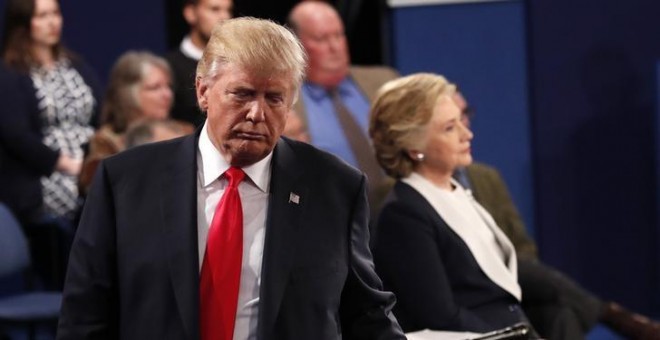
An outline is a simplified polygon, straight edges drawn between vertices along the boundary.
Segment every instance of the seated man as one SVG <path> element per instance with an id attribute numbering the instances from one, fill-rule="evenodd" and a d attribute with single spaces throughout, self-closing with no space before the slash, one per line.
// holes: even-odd
<path id="1" fill-rule="evenodd" d="M 487 211 L 491 213 L 497 224 L 513 243 L 518 257 L 518 275 L 523 295 L 523 308 L 540 334 L 549 339 L 577 339 L 576 331 L 582 337 L 592 329 L 596 322 L 602 322 L 613 330 L 631 339 L 660 339 L 660 324 L 640 315 L 630 312 L 613 302 L 605 302 L 586 290 L 564 274 L 543 264 L 538 258 L 536 245 L 526 232 L 525 226 L 509 194 L 507 187 L 497 170 L 487 165 L 476 162 L 454 173 L 455 177 L 465 187 L 471 189 L 474 197 Z M 463 113 L 463 120 L 469 124 L 470 118 L 470 111 L 464 98 L 458 92 L 453 98 Z"/>
<path id="2" fill-rule="evenodd" d="M 305 81 L 300 91 L 300 99 L 293 108 L 302 120 L 303 130 L 314 146 L 331 153 L 363 171 L 367 175 L 369 182 L 369 201 L 373 215 L 391 184 L 376 162 L 367 134 L 369 107 L 379 87 L 387 81 L 398 77 L 398 73 L 393 69 L 381 66 L 361 67 L 351 66 L 344 26 L 337 11 L 327 3 L 319 1 L 303 1 L 293 8 L 288 19 L 288 23 L 300 40 L 308 55 L 309 60 Z"/>

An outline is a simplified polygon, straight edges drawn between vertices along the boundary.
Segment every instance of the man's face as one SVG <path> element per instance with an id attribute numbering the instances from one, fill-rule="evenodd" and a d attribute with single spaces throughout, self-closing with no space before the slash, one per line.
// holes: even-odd
<path id="1" fill-rule="evenodd" d="M 308 54 L 309 60 L 307 79 L 312 82 L 328 88 L 334 87 L 345 78 L 348 73 L 350 63 L 346 38 L 342 21 L 334 10 L 326 6 L 315 6 L 310 3 L 310 8 L 302 11 L 297 22 L 298 26 L 298 35 Z"/>
<path id="2" fill-rule="evenodd" d="M 209 40 L 213 27 L 222 20 L 230 19 L 232 15 L 233 4 L 232 0 L 200 0 L 197 5 L 188 5 L 184 10 L 184 16 L 186 20 L 191 27 L 193 34 L 199 34 L 200 38 L 205 42 Z"/>
<path id="3" fill-rule="evenodd" d="M 240 167 L 253 164 L 261 160 L 273 150 L 285 126 L 288 112 L 292 104 L 294 85 L 293 76 L 289 74 L 257 73 L 238 65 L 228 64 L 222 67 L 216 81 L 208 87 L 201 80 L 197 80 L 197 94 L 200 105 L 207 114 L 209 137 L 216 148 L 231 165 Z"/>

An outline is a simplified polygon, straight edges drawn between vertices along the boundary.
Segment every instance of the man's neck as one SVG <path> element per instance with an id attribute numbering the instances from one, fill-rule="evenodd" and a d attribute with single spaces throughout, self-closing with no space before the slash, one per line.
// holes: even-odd
<path id="1" fill-rule="evenodd" d="M 205 48 L 207 42 L 198 31 L 191 31 L 189 35 L 191 41 L 195 47 L 201 50 Z"/>

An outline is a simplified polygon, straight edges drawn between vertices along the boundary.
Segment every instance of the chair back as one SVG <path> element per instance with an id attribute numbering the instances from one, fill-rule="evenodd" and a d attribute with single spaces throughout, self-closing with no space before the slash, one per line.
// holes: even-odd
<path id="1" fill-rule="evenodd" d="M 17 220 L 5 204 L 0 203 L 0 278 L 14 274 L 29 267 L 30 263 L 30 256 L 28 242 Z"/>

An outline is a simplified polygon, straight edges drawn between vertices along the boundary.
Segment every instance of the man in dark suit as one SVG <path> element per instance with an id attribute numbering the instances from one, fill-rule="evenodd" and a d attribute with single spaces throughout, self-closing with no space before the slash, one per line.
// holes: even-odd
<path id="1" fill-rule="evenodd" d="M 301 100 L 293 107 L 303 123 L 303 130 L 310 138 L 310 143 L 321 149 L 336 155 L 348 163 L 360 169 L 368 176 L 370 186 L 369 199 L 372 208 L 377 208 L 391 184 L 377 164 L 367 135 L 369 107 L 378 89 L 386 82 L 398 77 L 398 72 L 388 67 L 380 66 L 360 67 L 351 65 L 343 22 L 335 9 L 330 5 L 321 1 L 303 1 L 293 8 L 288 19 L 289 24 L 301 41 L 309 57 L 309 66 L 306 73 L 306 78 L 300 93 Z"/>
<path id="2" fill-rule="evenodd" d="M 166 57 L 172 69 L 175 99 L 171 114 L 171 118 L 191 123 L 197 127 L 204 123 L 205 117 L 199 109 L 194 86 L 196 66 L 209 39 L 214 25 L 221 21 L 232 18 L 233 0 L 185 0 L 182 13 L 186 22 L 190 27 L 189 33 L 183 38 L 178 49 L 169 52 Z"/>
<path id="3" fill-rule="evenodd" d="M 103 162 L 94 180 L 72 250 L 57 338 L 61 339 L 301 339 L 401 339 L 405 338 L 391 312 L 394 296 L 381 290 L 381 280 L 376 276 L 368 247 L 366 177 L 334 157 L 306 144 L 279 138 L 304 74 L 304 53 L 295 37 L 285 28 L 264 20 L 243 18 L 224 21 L 215 28 L 200 63 L 196 80 L 199 105 L 207 114 L 207 121 L 196 134 L 171 141 L 136 147 Z M 235 246 L 239 254 L 226 252 Z"/>

